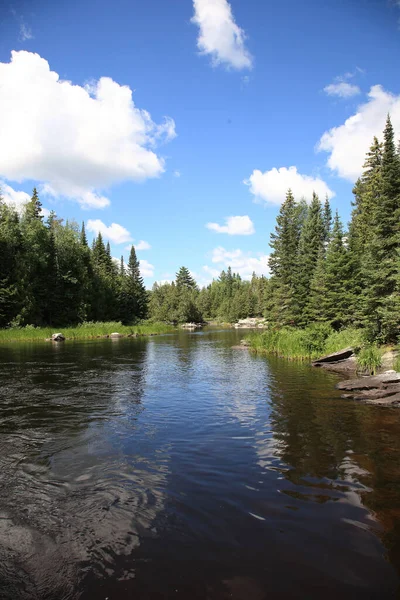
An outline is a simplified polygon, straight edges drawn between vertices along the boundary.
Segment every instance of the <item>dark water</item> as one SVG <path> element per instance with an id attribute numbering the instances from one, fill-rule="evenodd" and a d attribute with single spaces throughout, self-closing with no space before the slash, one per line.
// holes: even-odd
<path id="1" fill-rule="evenodd" d="M 240 333 L 207 331 L 137 340 L 113 340 L 45 345 L 14 344 L 0 349 L 0 599 L 70 599 L 218 599 L 253 600 L 291 598 L 394 598 L 398 595 L 400 555 L 400 411 L 364 406 L 340 399 L 334 388 L 336 376 L 300 365 L 257 357 L 230 347 L 239 341 Z"/>

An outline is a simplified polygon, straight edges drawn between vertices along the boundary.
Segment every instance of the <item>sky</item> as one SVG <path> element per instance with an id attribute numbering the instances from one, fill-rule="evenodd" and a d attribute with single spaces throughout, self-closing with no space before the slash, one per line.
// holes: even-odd
<path id="1" fill-rule="evenodd" d="M 269 238 L 289 186 L 297 199 L 328 196 L 346 224 L 351 214 L 352 189 L 374 135 L 380 137 L 389 112 L 396 132 L 400 136 L 400 0 L 236 0 L 58 0 L 2 0 L 0 8 L 0 183 L 5 201 L 21 206 L 37 186 L 45 212 L 53 210 L 62 218 L 85 223 L 89 239 L 99 232 L 110 242 L 113 257 L 127 256 L 134 243 L 147 287 L 155 281 L 172 281 L 180 265 L 188 266 L 200 285 L 206 285 L 229 265 L 245 279 L 253 273 L 268 275 Z"/>

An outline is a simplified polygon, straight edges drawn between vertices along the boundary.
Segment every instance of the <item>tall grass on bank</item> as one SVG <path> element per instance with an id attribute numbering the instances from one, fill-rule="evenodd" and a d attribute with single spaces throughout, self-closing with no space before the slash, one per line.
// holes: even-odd
<path id="1" fill-rule="evenodd" d="M 174 331 L 174 327 L 163 323 L 142 322 L 137 325 L 129 326 L 125 326 L 118 322 L 85 322 L 74 327 L 61 327 L 43 328 L 31 326 L 16 328 L 0 329 L 0 343 L 18 341 L 42 341 L 51 337 L 53 333 L 62 332 L 66 338 L 75 340 L 95 338 L 109 335 L 115 332 L 125 335 L 135 334 L 140 336 L 160 334 L 168 333 Z"/>
<path id="2" fill-rule="evenodd" d="M 362 372 L 367 373 L 370 375 L 375 375 L 382 363 L 383 349 L 379 348 L 376 344 L 368 344 L 360 350 L 357 356 L 357 369 Z"/>
<path id="3" fill-rule="evenodd" d="M 278 329 L 270 329 L 252 334 L 249 338 L 251 348 L 255 351 L 261 353 L 270 353 L 284 358 L 296 360 L 309 360 L 315 359 L 325 354 L 333 353 L 347 347 L 352 347 L 356 350 L 363 345 L 362 331 L 350 328 L 339 332 L 334 331 L 330 326 L 323 324 L 315 324 L 303 329 L 285 327 Z"/>

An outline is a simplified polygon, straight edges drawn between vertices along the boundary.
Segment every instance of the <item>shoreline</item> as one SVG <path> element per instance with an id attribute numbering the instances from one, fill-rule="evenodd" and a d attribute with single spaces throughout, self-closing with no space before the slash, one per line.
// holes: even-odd
<path id="1" fill-rule="evenodd" d="M 176 332 L 175 327 L 162 323 L 143 323 L 139 325 L 129 326 L 124 326 L 119 323 L 111 322 L 113 323 L 91 323 L 79 325 L 75 327 L 56 328 L 44 327 L 30 327 L 20 328 L 0 329 L 0 346 L 7 343 L 30 342 L 36 342 L 58 344 L 62 344 L 64 340 L 69 341 L 104 339 L 114 339 L 148 337 Z M 51 339 L 57 332 L 61 333 L 63 339 L 59 341 Z"/>

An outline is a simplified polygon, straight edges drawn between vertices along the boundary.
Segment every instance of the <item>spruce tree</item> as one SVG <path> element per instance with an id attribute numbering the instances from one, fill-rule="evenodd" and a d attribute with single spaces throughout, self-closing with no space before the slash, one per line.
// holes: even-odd
<path id="1" fill-rule="evenodd" d="M 298 324 L 303 325 L 308 322 L 305 311 L 309 299 L 311 283 L 319 256 L 324 249 L 324 241 L 325 231 L 321 203 L 317 195 L 313 192 L 313 197 L 301 232 L 298 249 L 297 256 L 296 278 L 293 303 L 296 311 L 296 319 Z"/>
<path id="2" fill-rule="evenodd" d="M 83 246 L 88 247 L 88 243 L 85 228 L 85 224 L 83 220 L 82 223 L 80 235 L 80 241 Z"/>
<path id="3" fill-rule="evenodd" d="M 364 315 L 369 334 L 372 339 L 376 338 L 385 341 L 393 341 L 397 335 L 397 325 L 400 321 L 400 314 L 393 324 L 392 318 L 388 319 L 391 308 L 396 304 L 397 284 L 397 263 L 399 248 L 400 184 L 400 161 L 396 152 L 393 127 L 388 116 L 384 133 L 379 201 L 376 205 L 373 214 L 372 238 L 366 249 L 365 256 L 362 264 L 365 284 L 364 299 Z"/>
<path id="4" fill-rule="evenodd" d="M 326 255 L 325 268 L 325 298 L 321 300 L 325 306 L 325 313 L 326 319 L 334 328 L 338 329 L 343 326 L 350 324 L 353 316 L 351 311 L 352 299 L 352 289 L 351 268 L 347 251 L 344 244 L 344 236 L 343 227 L 337 211 L 336 210 L 331 238 Z"/>
<path id="5" fill-rule="evenodd" d="M 183 265 L 176 274 L 176 285 L 179 289 L 185 287 L 191 289 L 197 289 L 197 285 L 194 279 L 191 275 L 188 269 Z"/>
<path id="6" fill-rule="evenodd" d="M 129 323 L 146 318 L 148 309 L 147 302 L 148 304 L 147 292 L 140 271 L 140 264 L 137 258 L 134 246 L 132 245 L 126 271 L 126 275 L 123 279 L 121 294 L 121 311 L 123 322 Z"/>

